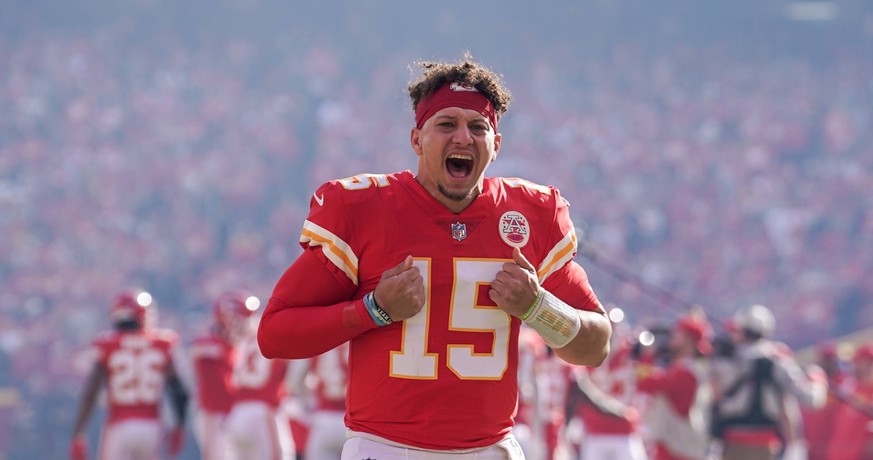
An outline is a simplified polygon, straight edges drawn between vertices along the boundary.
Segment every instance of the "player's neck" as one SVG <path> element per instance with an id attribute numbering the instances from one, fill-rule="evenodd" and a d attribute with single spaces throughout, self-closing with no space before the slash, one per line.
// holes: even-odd
<path id="1" fill-rule="evenodd" d="M 434 185 L 430 187 L 419 179 L 419 177 L 415 177 L 418 183 L 436 200 L 454 214 L 459 214 L 469 207 L 484 190 L 484 180 L 475 185 L 467 194 L 463 196 L 453 195 L 438 185 Z"/>
<path id="2" fill-rule="evenodd" d="M 478 191 L 470 196 L 467 197 L 459 201 L 440 195 L 433 196 L 450 211 L 455 214 L 459 214 L 469 207 L 475 199 L 479 194 Z"/>

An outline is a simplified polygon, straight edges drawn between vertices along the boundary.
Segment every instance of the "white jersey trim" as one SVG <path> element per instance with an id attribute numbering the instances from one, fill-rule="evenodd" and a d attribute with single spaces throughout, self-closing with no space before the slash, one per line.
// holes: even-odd
<path id="1" fill-rule="evenodd" d="M 320 246 L 324 255 L 336 266 L 345 273 L 356 286 L 358 285 L 358 259 L 349 245 L 335 234 L 309 220 L 305 220 L 299 243 L 307 244 L 311 247 Z"/>
<path id="2" fill-rule="evenodd" d="M 571 260 L 576 252 L 577 248 L 577 243 L 575 229 L 571 229 L 551 250 L 537 269 L 537 276 L 541 285 L 550 275 L 558 270 Z"/>

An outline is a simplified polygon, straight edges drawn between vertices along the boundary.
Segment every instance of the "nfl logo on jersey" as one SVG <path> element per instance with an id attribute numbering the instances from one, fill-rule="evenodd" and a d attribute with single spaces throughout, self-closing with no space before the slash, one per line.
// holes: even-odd
<path id="1" fill-rule="evenodd" d="M 451 225 L 452 237 L 458 241 L 461 241 L 465 239 L 467 235 L 466 226 L 460 222 L 456 222 Z"/>

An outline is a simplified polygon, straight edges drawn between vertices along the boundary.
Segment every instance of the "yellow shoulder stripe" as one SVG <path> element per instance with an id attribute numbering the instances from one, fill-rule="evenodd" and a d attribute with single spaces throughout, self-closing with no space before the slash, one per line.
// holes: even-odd
<path id="1" fill-rule="evenodd" d="M 320 246 L 324 255 L 334 264 L 347 275 L 352 282 L 357 286 L 358 284 L 358 259 L 346 242 L 328 230 L 306 219 L 304 223 L 300 239 L 301 244 L 307 244 L 312 247 L 316 246 Z"/>
<path id="2" fill-rule="evenodd" d="M 571 260 L 577 249 L 577 242 L 574 229 L 571 229 L 569 233 L 564 236 L 552 249 L 537 269 L 537 275 L 541 284 L 553 273 L 558 270 Z"/>

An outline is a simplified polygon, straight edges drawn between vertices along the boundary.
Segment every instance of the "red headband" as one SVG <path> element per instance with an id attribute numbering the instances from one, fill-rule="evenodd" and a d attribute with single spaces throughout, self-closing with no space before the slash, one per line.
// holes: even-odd
<path id="1" fill-rule="evenodd" d="M 455 82 L 448 82 L 432 94 L 419 102 L 416 111 L 416 126 L 420 130 L 425 122 L 437 112 L 445 107 L 457 107 L 474 110 L 487 118 L 495 133 L 497 132 L 497 124 L 498 120 L 493 105 L 490 100 L 474 88 Z"/>

